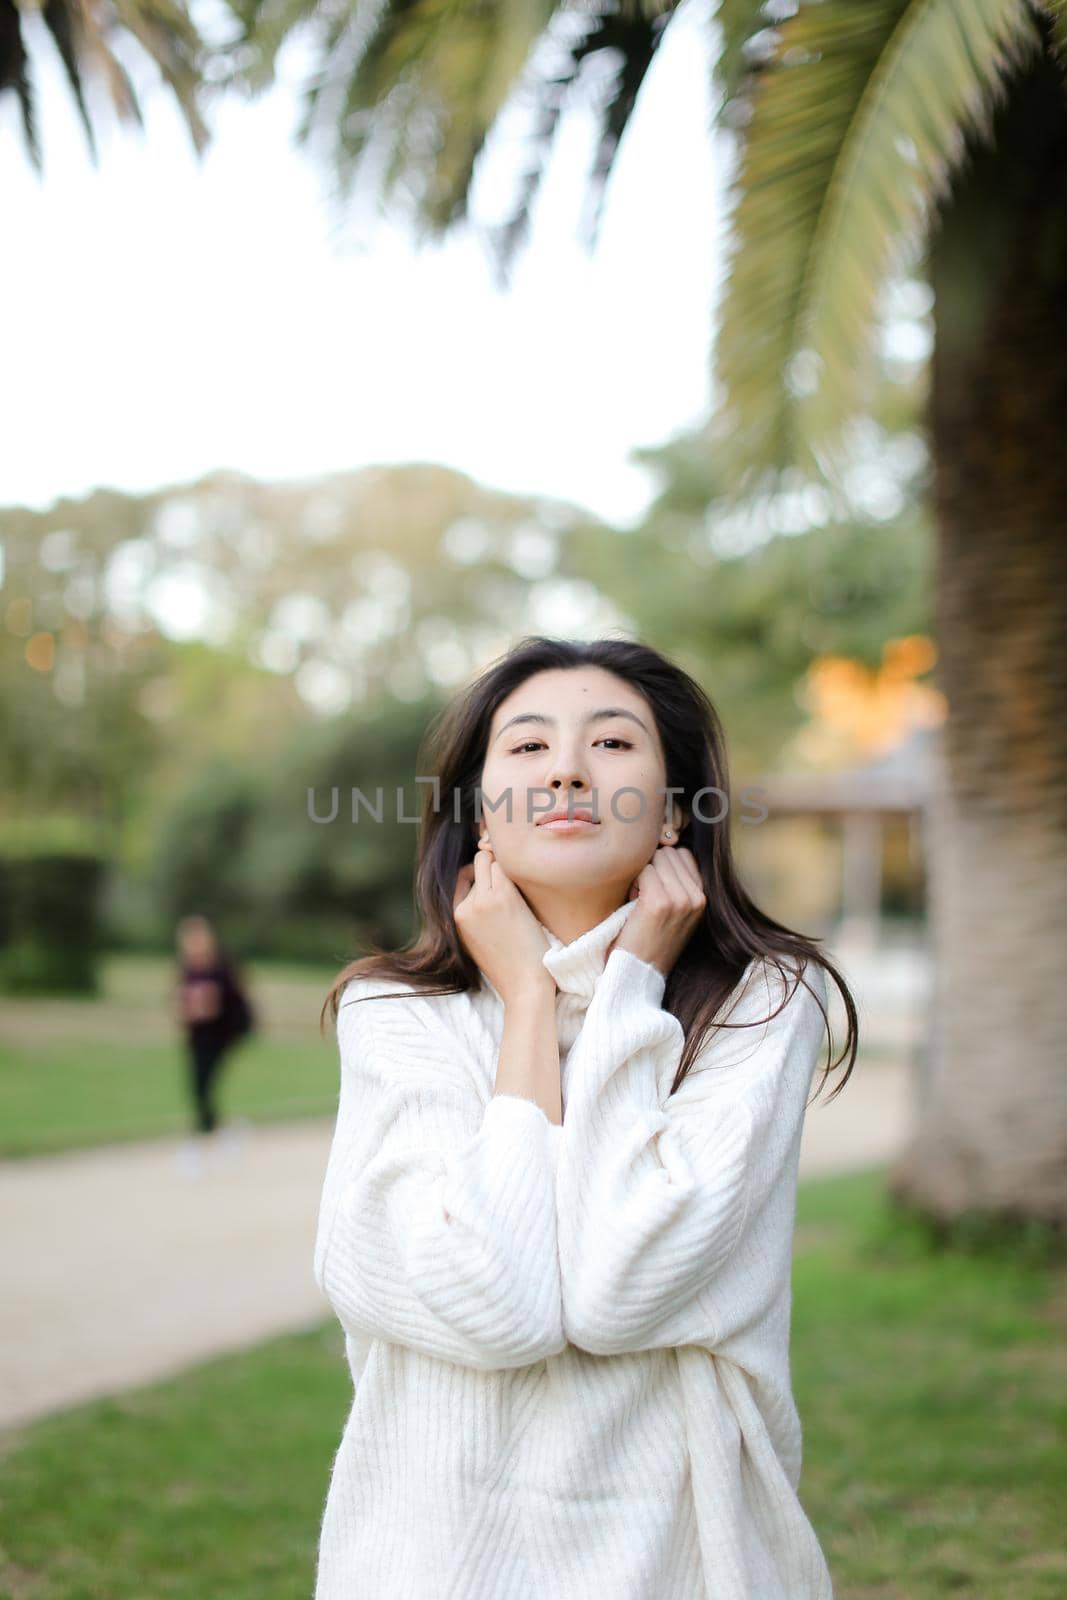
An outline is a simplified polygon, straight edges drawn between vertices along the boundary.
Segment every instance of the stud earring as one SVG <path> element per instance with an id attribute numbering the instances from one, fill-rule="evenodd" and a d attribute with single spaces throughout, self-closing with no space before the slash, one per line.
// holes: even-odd
<path id="1" fill-rule="evenodd" d="M 665 829 L 665 837 L 669 838 L 673 837 L 672 829 Z"/>

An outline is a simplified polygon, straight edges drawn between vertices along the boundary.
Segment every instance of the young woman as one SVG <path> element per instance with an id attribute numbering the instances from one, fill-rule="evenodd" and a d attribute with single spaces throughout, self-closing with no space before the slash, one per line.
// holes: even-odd
<path id="1" fill-rule="evenodd" d="M 730 852 L 727 763 L 718 716 L 696 683 L 659 653 L 631 640 L 574 642 L 531 637 L 493 664 L 437 724 L 417 770 L 440 781 L 426 796 L 414 887 L 422 927 L 409 949 L 374 952 L 342 970 L 326 999 L 338 1026 L 341 1078 L 337 1124 L 324 1182 L 313 1269 L 342 1326 L 356 1392 L 331 1472 L 319 1542 L 315 1600 L 831 1600 L 831 1579 L 819 1542 L 798 1498 L 802 1438 L 789 1375 L 790 1272 L 799 1143 L 833 976 L 848 1015 L 848 1080 L 856 1054 L 856 1010 L 848 988 L 813 940 L 762 913 L 740 885 Z"/>

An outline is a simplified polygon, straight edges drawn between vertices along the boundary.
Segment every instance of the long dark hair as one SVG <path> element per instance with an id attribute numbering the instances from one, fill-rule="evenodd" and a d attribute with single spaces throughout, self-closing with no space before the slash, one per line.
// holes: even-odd
<path id="1" fill-rule="evenodd" d="M 328 1008 L 335 1024 L 345 984 L 355 977 L 404 983 L 419 994 L 454 994 L 482 988 L 482 974 L 459 940 L 452 911 L 459 868 L 475 859 L 478 836 L 476 801 L 494 710 L 528 677 L 545 670 L 596 666 L 617 675 L 643 694 L 654 715 L 665 754 L 666 782 L 687 815 L 677 843 L 692 852 L 703 879 L 706 902 L 703 918 L 668 976 L 662 1005 L 681 1022 L 686 1039 L 671 1094 L 685 1077 L 711 1026 L 732 1026 L 716 1016 L 755 958 L 790 959 L 801 982 L 809 960 L 824 968 L 840 990 L 849 1025 L 841 1056 L 827 1064 L 819 1087 L 848 1054 L 848 1067 L 831 1100 L 850 1078 L 857 1052 L 858 1022 L 854 999 L 839 971 L 817 947 L 822 939 L 792 931 L 760 911 L 740 883 L 732 855 L 728 823 L 732 810 L 725 743 L 718 713 L 698 683 L 659 652 L 639 642 L 612 638 L 577 641 L 534 635 L 520 640 L 434 718 L 420 748 L 416 772 L 437 777 L 437 809 L 432 785 L 424 790 L 414 882 L 420 929 L 407 947 L 394 951 L 377 947 L 348 964 L 332 983 L 319 1016 L 321 1033 Z M 722 821 L 703 821 L 693 806 L 693 797 L 708 789 L 716 791 Z M 830 1057 L 834 1034 L 823 1001 L 815 995 L 826 1025 Z"/>

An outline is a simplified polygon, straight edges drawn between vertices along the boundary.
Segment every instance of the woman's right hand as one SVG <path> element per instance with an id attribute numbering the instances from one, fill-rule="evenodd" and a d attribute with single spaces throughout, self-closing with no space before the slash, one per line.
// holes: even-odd
<path id="1" fill-rule="evenodd" d="M 506 1003 L 525 992 L 536 992 L 540 986 L 555 994 L 555 984 L 542 959 L 549 946 L 539 923 L 520 891 L 495 859 L 487 832 L 483 832 L 474 861 L 459 868 L 454 894 L 454 916 L 461 943 Z"/>

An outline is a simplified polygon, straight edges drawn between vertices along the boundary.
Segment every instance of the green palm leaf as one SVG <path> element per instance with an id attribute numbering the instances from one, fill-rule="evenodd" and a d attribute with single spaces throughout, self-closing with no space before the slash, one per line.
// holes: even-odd
<path id="1" fill-rule="evenodd" d="M 111 0 L 115 18 L 122 28 L 134 36 L 157 65 L 175 98 L 197 152 L 202 153 L 210 141 L 210 133 L 200 112 L 198 101 L 208 49 L 180 0 Z M 120 64 L 107 46 L 97 44 L 97 51 L 104 64 L 113 101 L 121 116 L 132 118 L 143 126 L 143 118 L 130 81 Z"/>
<path id="2" fill-rule="evenodd" d="M 228 0 L 245 31 L 231 46 L 233 66 L 227 81 L 255 91 L 271 83 L 278 49 L 291 30 L 308 21 L 319 30 L 316 71 L 307 90 L 297 138 L 308 143 L 320 135 L 341 194 L 347 196 L 364 175 L 376 186 L 381 203 L 403 197 L 413 220 L 439 235 L 465 216 L 476 163 L 490 132 L 513 96 L 533 109 L 520 173 L 507 219 L 491 233 L 497 266 L 504 277 L 529 228 L 530 214 L 545 171 L 566 98 L 593 56 L 612 64 L 613 74 L 596 102 L 600 126 L 588 193 L 592 216 L 588 243 L 595 242 L 606 188 L 619 146 L 654 53 L 680 0 L 622 0 L 590 7 L 559 0 L 487 0 L 476 7 L 467 0 L 388 0 L 376 9 L 361 0 L 318 9 L 311 0 Z M 725 4 L 752 11 L 754 0 L 724 0 Z"/>
<path id="3" fill-rule="evenodd" d="M 563 45 L 556 75 L 538 82 L 534 91 L 541 114 L 528 144 L 529 160 L 510 216 L 494 240 L 498 270 L 505 280 L 515 257 L 528 232 L 533 204 L 545 172 L 566 95 L 579 78 L 584 63 L 606 51 L 616 63 L 613 78 L 599 105 L 600 126 L 587 192 L 589 215 L 585 244 L 592 250 L 598 237 L 609 180 L 622 139 L 653 58 L 676 4 L 650 7 L 649 12 L 625 8 L 609 15 L 592 15 L 583 32 Z"/>
<path id="4" fill-rule="evenodd" d="M 877 295 L 887 273 L 916 242 L 931 204 L 943 190 L 965 147 L 964 134 L 984 126 L 1007 74 L 1041 39 L 1025 0 L 823 0 L 805 4 L 781 26 L 773 56 L 756 83 L 736 188 L 735 243 L 718 344 L 718 374 L 726 394 L 722 433 L 732 481 L 749 489 L 760 476 L 790 466 L 831 467 L 844 425 L 865 401 Z"/>
<path id="5" fill-rule="evenodd" d="M 359 0 L 321 10 L 305 0 L 231 0 L 246 26 L 232 79 L 257 90 L 271 80 L 276 53 L 289 32 L 303 21 L 318 27 L 317 66 L 306 95 L 297 137 L 303 143 L 318 138 L 327 151 L 342 194 L 348 195 L 361 174 L 373 174 L 383 201 L 403 193 L 417 217 L 433 231 L 441 233 L 463 216 L 476 162 L 486 138 L 556 8 L 556 0 L 499 0 L 473 7 L 468 0 L 391 0 L 376 9 Z"/>
<path id="6" fill-rule="evenodd" d="M 47 0 L 37 6 L 0 0 L 0 92 L 10 88 L 18 97 L 27 152 L 36 171 L 42 171 L 42 154 L 36 124 L 36 111 L 29 57 L 21 37 L 22 10 L 38 9 L 59 53 L 84 129 L 92 160 L 98 160 L 95 136 L 81 82 L 87 63 L 101 78 L 119 119 L 144 125 L 143 114 L 127 70 L 110 46 L 116 36 L 132 35 L 153 60 L 172 90 L 198 153 L 206 147 L 210 136 L 199 107 L 206 47 L 181 0 L 110 0 L 104 5 L 86 5 L 77 0 Z"/>
<path id="7" fill-rule="evenodd" d="M 771 24 L 761 0 L 718 0 L 714 18 L 721 38 L 714 68 L 714 77 L 728 107 L 734 105 L 742 97 L 759 58 L 749 53 L 754 36 L 768 32 Z"/>
<path id="8" fill-rule="evenodd" d="M 14 0 L 0 0 L 0 93 L 6 90 L 14 93 L 19 103 L 24 139 L 29 157 L 36 170 L 41 171 L 42 159 L 36 120 L 36 105 L 28 55 L 21 33 L 21 14 Z M 85 115 L 84 100 L 79 107 L 84 121 Z"/>
<path id="9" fill-rule="evenodd" d="M 1046 9 L 1053 22 L 1053 36 L 1058 53 L 1062 60 L 1067 64 L 1067 0 L 1046 0 Z"/>

